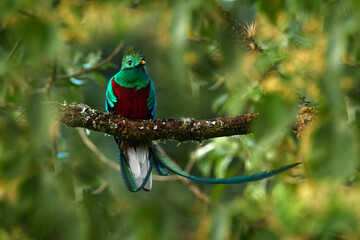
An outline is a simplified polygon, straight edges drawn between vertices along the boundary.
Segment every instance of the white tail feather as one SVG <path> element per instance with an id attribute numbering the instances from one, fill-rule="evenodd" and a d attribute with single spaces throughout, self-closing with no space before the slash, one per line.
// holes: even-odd
<path id="1" fill-rule="evenodd" d="M 135 147 L 131 146 L 130 145 L 127 149 L 127 153 L 129 162 L 130 170 L 132 173 L 134 177 L 137 187 L 140 187 L 143 183 L 145 179 L 148 172 L 150 166 L 149 157 L 149 146 L 143 143 L 141 143 Z M 144 187 L 147 190 L 151 190 L 152 183 L 152 179 L 151 174 L 147 182 Z"/>
<path id="2" fill-rule="evenodd" d="M 144 187 L 144 189 L 148 190 L 149 191 L 151 190 L 152 186 L 152 174 L 150 174 L 150 175 L 147 182 Z M 149 168 L 150 168 L 150 161 L 148 160 L 146 160 L 144 164 L 146 167 L 145 166 L 146 170 L 145 172 L 147 173 Z M 146 175 L 146 173 L 144 176 L 145 179 Z"/>

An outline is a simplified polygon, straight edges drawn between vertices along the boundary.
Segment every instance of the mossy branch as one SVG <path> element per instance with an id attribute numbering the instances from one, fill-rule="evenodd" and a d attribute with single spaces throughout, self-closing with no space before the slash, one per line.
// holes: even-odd
<path id="1" fill-rule="evenodd" d="M 110 113 L 106 113 L 95 110 L 86 105 L 78 104 L 59 104 L 61 109 L 62 115 L 60 121 L 69 127 L 79 127 L 86 128 L 90 130 L 97 131 L 112 135 L 124 140 L 151 140 L 170 139 L 180 141 L 200 141 L 212 138 L 219 137 L 246 134 L 250 133 L 250 126 L 256 116 L 254 113 L 239 115 L 232 117 L 222 117 L 206 120 L 179 119 L 175 120 L 161 120 L 157 119 L 151 120 L 129 120 L 120 116 Z"/>
<path id="2" fill-rule="evenodd" d="M 170 120 L 165 119 L 163 120 L 158 119 L 148 120 L 130 120 L 111 113 L 106 113 L 92 109 L 89 106 L 81 104 L 59 104 L 61 111 L 61 115 L 60 122 L 69 127 L 79 127 L 101 132 L 117 137 L 123 140 L 154 140 L 167 139 L 176 140 L 181 142 L 186 141 L 201 141 L 212 138 L 236 135 L 242 135 L 251 133 L 251 125 L 257 117 L 256 113 L 243 114 L 230 117 L 222 117 L 205 120 L 182 119 Z M 311 121 L 303 121 L 304 117 L 302 113 L 307 114 L 305 119 L 309 119 L 309 111 L 302 110 L 293 129 L 298 132 L 299 137 L 306 125 L 312 122 L 314 116 L 311 117 Z"/>

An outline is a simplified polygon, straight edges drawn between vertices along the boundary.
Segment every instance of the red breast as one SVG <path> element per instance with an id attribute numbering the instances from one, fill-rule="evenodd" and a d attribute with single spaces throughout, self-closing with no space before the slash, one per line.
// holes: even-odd
<path id="1" fill-rule="evenodd" d="M 114 109 L 115 113 L 124 117 L 131 119 L 147 119 L 151 118 L 151 113 L 147 106 L 147 101 L 149 94 L 150 87 L 150 83 L 145 87 L 137 90 L 137 87 L 131 88 L 122 87 L 114 81 L 114 78 L 112 78 L 112 87 L 114 92 L 117 99 Z"/>

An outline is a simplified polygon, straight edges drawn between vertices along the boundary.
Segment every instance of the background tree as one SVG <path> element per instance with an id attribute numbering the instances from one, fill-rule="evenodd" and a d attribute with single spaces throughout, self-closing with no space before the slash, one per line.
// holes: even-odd
<path id="1" fill-rule="evenodd" d="M 5 239 L 295 239 L 356 239 L 360 237 L 359 177 L 360 29 L 360 4 L 358 0 L 307 1 L 270 1 L 260 0 L 247 4 L 242 1 L 168 1 L 160 0 L 138 1 L 46 1 L 5 0 L 0 5 L 0 238 Z M 84 103 L 95 109 L 104 111 L 105 88 L 109 78 L 119 70 L 122 52 L 127 45 L 141 48 L 147 60 L 147 69 L 156 86 L 158 119 L 189 117 L 200 119 L 254 112 L 260 112 L 252 130 L 253 134 L 208 140 L 200 145 L 196 142 L 179 143 L 167 141 L 162 144 L 171 157 L 184 169 L 198 175 L 224 177 L 255 172 L 303 160 L 304 165 L 269 180 L 240 185 L 212 185 L 190 182 L 177 177 L 157 178 L 152 191 L 134 194 L 127 191 L 118 172 L 116 147 L 112 138 L 96 132 L 88 136 L 80 129 L 66 128 L 58 122 L 59 116 L 50 102 Z M 304 105 L 316 106 L 317 118 L 298 138 L 292 130 L 299 108 Z"/>

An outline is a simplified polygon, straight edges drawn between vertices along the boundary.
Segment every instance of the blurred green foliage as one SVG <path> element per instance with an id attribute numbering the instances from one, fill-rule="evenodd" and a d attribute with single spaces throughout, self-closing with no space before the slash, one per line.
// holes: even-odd
<path id="1" fill-rule="evenodd" d="M 230 1 L 178 1 L 162 0 L 92 1 L 2 0 L 0 6 L 0 239 L 297 239 L 360 239 L 359 141 L 360 137 L 360 2 L 356 0 L 293 0 Z M 152 192 L 129 193 L 122 183 L 120 173 L 99 161 L 98 157 L 84 144 L 76 130 L 63 127 L 56 120 L 58 115 L 47 102 L 82 102 L 103 111 L 106 84 L 109 78 L 120 69 L 121 53 L 109 64 L 94 72 L 74 78 L 56 79 L 56 76 L 74 73 L 93 66 L 110 54 L 120 40 L 126 45 L 141 48 L 147 60 L 147 69 L 156 86 L 157 96 L 157 117 L 162 118 L 193 117 L 204 118 L 254 112 L 261 113 L 251 135 L 209 140 L 198 147 L 196 143 L 180 144 L 168 142 L 163 146 L 181 167 L 185 167 L 188 159 L 196 160 L 192 172 L 197 175 L 221 177 L 252 173 L 300 161 L 305 162 L 301 166 L 268 180 L 240 185 L 211 185 L 195 183 L 201 192 L 209 196 L 210 202 L 204 202 L 189 186 L 179 181 L 155 182 Z M 239 41 L 230 30 L 239 26 L 227 26 L 227 19 L 220 15 L 216 3 L 222 6 L 244 25 L 255 20 L 256 30 L 245 37 L 253 37 L 262 49 L 262 52 L 243 51 L 245 42 Z M 314 106 L 318 107 L 318 118 L 298 140 L 291 129 L 300 105 L 298 95 L 303 96 Z M 117 162 L 117 150 L 112 138 L 99 133 L 92 133 L 89 137 L 107 157 Z"/>

